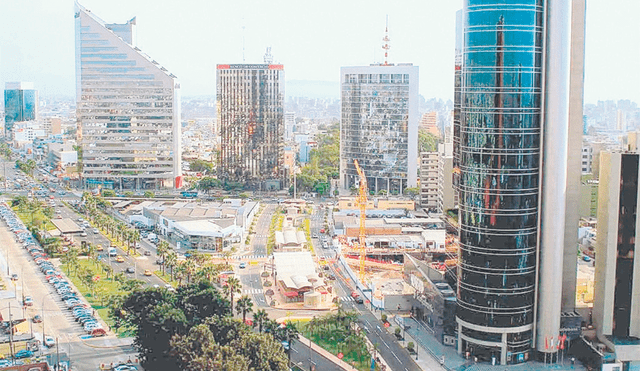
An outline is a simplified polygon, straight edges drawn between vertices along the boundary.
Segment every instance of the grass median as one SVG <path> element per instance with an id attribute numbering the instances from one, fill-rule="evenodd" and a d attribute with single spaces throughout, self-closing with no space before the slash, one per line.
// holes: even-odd
<path id="1" fill-rule="evenodd" d="M 70 279 L 83 296 L 102 319 L 110 328 L 113 328 L 114 322 L 109 316 L 109 305 L 113 300 L 114 296 L 121 296 L 129 293 L 121 289 L 120 283 L 114 280 L 113 277 L 106 278 L 106 272 L 104 272 L 102 265 L 98 264 L 92 260 L 86 259 L 78 259 L 78 263 L 77 267 L 73 268 L 70 275 L 66 266 L 62 266 L 63 270 L 67 273 Z M 89 287 L 85 281 L 78 276 L 78 272 L 83 272 L 92 274 L 95 284 L 93 288 Z"/>

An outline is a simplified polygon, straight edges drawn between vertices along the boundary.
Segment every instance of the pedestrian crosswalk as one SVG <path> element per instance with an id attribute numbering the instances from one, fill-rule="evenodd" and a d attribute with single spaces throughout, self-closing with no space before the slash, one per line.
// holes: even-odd
<path id="1" fill-rule="evenodd" d="M 235 256 L 232 258 L 239 260 L 249 260 L 258 259 L 262 259 L 266 258 L 266 255 L 245 255 L 243 256 Z"/>
<path id="2" fill-rule="evenodd" d="M 243 292 L 243 294 L 258 294 L 262 293 L 262 289 L 244 289 Z"/>
<path id="3" fill-rule="evenodd" d="M 354 302 L 355 300 L 350 296 L 342 296 L 344 297 L 339 297 L 340 301 L 343 302 Z"/>

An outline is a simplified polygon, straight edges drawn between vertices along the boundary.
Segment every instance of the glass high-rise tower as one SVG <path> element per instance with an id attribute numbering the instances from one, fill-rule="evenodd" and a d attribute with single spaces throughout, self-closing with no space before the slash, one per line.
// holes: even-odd
<path id="1" fill-rule="evenodd" d="M 135 18 L 124 24 L 107 24 L 91 12 L 76 3 L 75 17 L 76 35 L 77 118 L 83 151 L 83 162 L 82 175 L 85 186 L 124 189 L 153 189 L 174 186 L 177 177 L 181 175 L 180 116 L 180 86 L 176 77 L 140 50 L 135 44 Z"/>
<path id="2" fill-rule="evenodd" d="M 218 125 L 221 141 L 218 168 L 218 179 L 227 182 L 240 182 L 255 190 L 278 190 L 285 186 L 286 176 L 284 166 L 284 66 L 280 64 L 268 64 L 218 64 L 216 73 Z"/>
<path id="3" fill-rule="evenodd" d="M 459 126 L 456 130 L 457 186 L 459 193 L 460 255 L 458 277 L 458 351 L 502 364 L 523 362 L 534 356 L 533 349 L 550 353 L 559 336 L 562 290 L 569 119 L 571 24 L 571 3 L 563 0 L 466 0 L 462 16 L 463 30 L 462 62 L 460 68 L 460 87 Z"/>
<path id="4" fill-rule="evenodd" d="M 341 68 L 341 83 L 340 162 L 340 177 L 341 187 L 345 189 L 356 187 L 359 182 L 359 176 L 354 164 L 356 159 L 366 175 L 369 189 L 376 193 L 383 190 L 390 194 L 402 194 L 406 187 L 417 187 L 418 157 L 418 88 L 419 68 L 409 63 L 394 64 L 375 64 L 367 66 Z"/>
<path id="5" fill-rule="evenodd" d="M 14 122 L 31 121 L 38 119 L 38 92 L 34 88 L 34 84 L 25 82 L 7 82 L 5 85 L 4 97 L 5 115 L 5 134 L 10 137 Z"/>

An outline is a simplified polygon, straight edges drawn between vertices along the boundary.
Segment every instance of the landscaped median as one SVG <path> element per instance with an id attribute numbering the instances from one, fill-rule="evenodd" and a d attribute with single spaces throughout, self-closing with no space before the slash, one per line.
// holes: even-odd
<path id="1" fill-rule="evenodd" d="M 346 312 L 339 310 L 338 312 L 329 314 L 321 317 L 315 317 L 308 319 L 292 320 L 302 335 L 317 345 L 343 361 L 341 365 L 345 363 L 354 367 L 358 370 L 365 371 L 371 370 L 371 353 L 367 346 L 366 336 L 363 331 L 358 329 L 356 325 L 358 315 L 354 312 Z M 376 370 L 380 369 L 376 365 Z"/>
<path id="2" fill-rule="evenodd" d="M 110 308 L 109 306 L 118 301 L 119 298 L 143 284 L 143 281 L 127 279 L 123 274 L 112 275 L 107 276 L 103 263 L 88 259 L 77 258 L 68 261 L 60 267 L 67 275 L 79 292 L 97 313 L 102 320 L 113 330 L 120 336 L 129 336 L 127 329 L 118 330 L 109 314 Z"/>

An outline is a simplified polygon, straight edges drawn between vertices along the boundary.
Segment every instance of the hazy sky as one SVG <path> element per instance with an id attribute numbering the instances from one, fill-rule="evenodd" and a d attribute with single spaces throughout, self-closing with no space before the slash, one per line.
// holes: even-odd
<path id="1" fill-rule="evenodd" d="M 286 80 L 306 80 L 339 81 L 340 66 L 363 65 L 383 61 L 382 40 L 386 15 L 388 15 L 391 41 L 390 62 L 411 62 L 420 67 L 420 93 L 427 98 L 452 99 L 455 11 L 462 7 L 462 0 L 270 0 L 85 0 L 80 3 L 108 23 L 122 23 L 137 15 L 138 47 L 181 79 L 183 96 L 215 94 L 215 63 L 242 63 L 243 24 L 245 40 L 245 59 L 247 63 L 261 63 L 266 46 L 271 46 L 275 61 L 285 64 Z M 71 96 L 75 93 L 73 0 L 0 0 L 0 83 L 3 90 L 5 81 L 33 81 L 44 97 L 59 94 Z M 632 99 L 640 104 L 640 67 L 640 0 L 588 0 L 587 23 L 585 101 L 590 103 L 603 99 Z"/>

